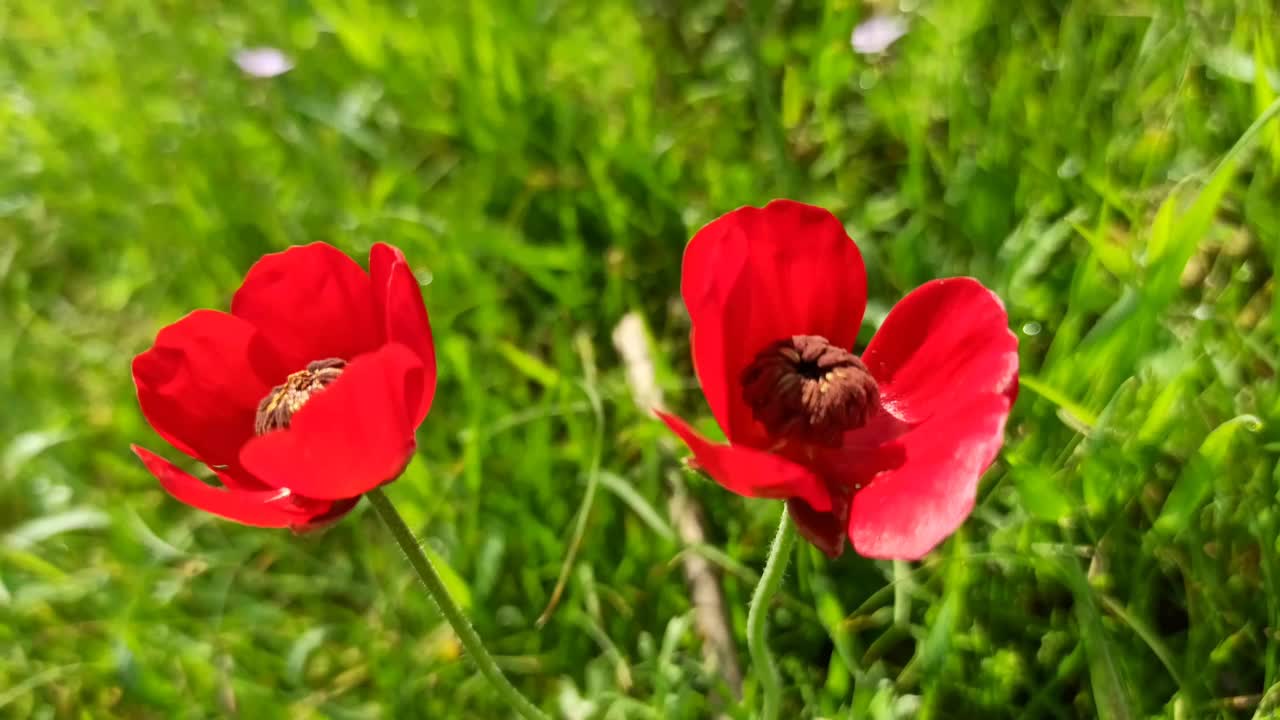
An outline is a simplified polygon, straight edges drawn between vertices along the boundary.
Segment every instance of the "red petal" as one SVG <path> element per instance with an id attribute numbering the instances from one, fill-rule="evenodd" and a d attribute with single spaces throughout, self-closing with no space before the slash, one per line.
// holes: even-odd
<path id="1" fill-rule="evenodd" d="M 275 490 L 251 475 L 239 464 L 238 456 L 234 463 L 225 468 L 220 467 L 213 470 L 221 484 L 231 490 L 252 491 Z"/>
<path id="2" fill-rule="evenodd" d="M 227 314 L 209 310 L 198 310 L 160 331 L 153 346 L 133 360 L 132 372 L 142 412 L 154 429 L 179 450 L 212 465 L 237 465 L 240 446 L 252 436 L 256 407 L 283 371 L 282 365 L 254 327 L 246 321 Z"/>
<path id="3" fill-rule="evenodd" d="M 1007 313 L 999 298 L 975 279 L 962 277 L 930 281 L 909 294 L 893 308 L 863 354 L 863 360 L 878 383 L 883 406 L 895 416 L 913 425 L 986 393 L 1007 394 L 1011 399 L 1016 392 L 1018 367 L 1017 338 L 1009 331 Z"/>
<path id="4" fill-rule="evenodd" d="M 410 348 L 420 357 L 424 368 L 422 401 L 414 412 L 414 426 L 419 425 L 428 413 L 436 386 L 436 362 L 431 329 L 420 286 L 400 251 L 392 246 L 378 242 L 371 250 L 370 269 L 375 297 L 375 306 L 383 323 L 386 342 L 398 342 Z"/>
<path id="5" fill-rule="evenodd" d="M 345 499 L 354 497 L 396 478 L 410 459 L 415 446 L 412 412 L 420 405 L 424 388 L 422 362 L 408 347 L 394 343 L 349 362 L 340 378 L 313 398 L 293 416 L 290 429 L 273 432 L 252 439 L 241 452 L 241 459 L 247 469 L 266 483 L 313 499 Z"/>
<path id="6" fill-rule="evenodd" d="M 323 513 L 315 515 L 304 522 L 291 524 L 290 529 L 297 534 L 302 534 L 319 530 L 331 526 L 345 516 L 358 504 L 360 497 L 346 499 L 326 503 L 329 509 Z"/>
<path id="7" fill-rule="evenodd" d="M 730 491 L 743 496 L 778 499 L 801 498 L 818 511 L 831 511 L 832 500 L 821 480 L 806 468 L 776 455 L 746 447 L 714 444 L 702 437 L 682 419 L 657 411 L 658 416 L 681 438 L 693 453 L 697 464 L 717 482 Z"/>
<path id="8" fill-rule="evenodd" d="M 846 432 L 839 448 L 810 447 L 806 449 L 809 454 L 808 463 L 827 480 L 851 491 L 867 484 L 881 471 L 901 466 L 903 455 L 901 448 L 892 442 L 910 430 L 911 426 L 886 411 L 874 414 L 865 426 Z"/>
<path id="9" fill-rule="evenodd" d="M 248 525 L 260 527 L 285 527 L 309 521 L 307 516 L 294 509 L 286 502 L 287 494 L 279 490 L 259 491 L 244 491 L 219 489 L 200 481 L 163 458 L 136 445 L 131 448 L 171 496 L 183 503 L 218 516 Z"/>
<path id="10" fill-rule="evenodd" d="M 859 251 L 838 220 L 824 209 L 787 200 L 777 200 L 763 208 L 745 207 L 726 214 L 700 230 L 689 243 L 684 256 L 682 293 L 693 324 L 692 340 L 696 373 L 717 421 L 733 443 L 763 446 L 768 442 L 741 397 L 739 376 L 760 350 L 771 342 L 796 335 L 821 335 L 837 346 L 853 349 L 867 300 L 865 270 Z"/>
<path id="11" fill-rule="evenodd" d="M 839 557 L 843 552 L 848 532 L 848 517 L 849 507 L 846 502 L 843 506 L 843 512 L 838 508 L 828 512 L 820 512 L 815 510 L 804 501 L 797 499 L 790 499 L 787 504 L 788 510 L 801 535 L 829 557 L 833 559 Z"/>
<path id="12" fill-rule="evenodd" d="M 249 271 L 242 285 L 232 298 L 231 313 L 256 325 L 287 363 L 290 371 L 300 370 L 312 361 L 330 358 L 352 359 L 381 345 L 381 332 L 376 322 L 369 277 L 352 259 L 330 245 L 318 242 L 263 256 Z"/>
<path id="13" fill-rule="evenodd" d="M 369 274 L 371 279 L 372 299 L 375 313 L 376 327 L 385 332 L 386 325 L 385 316 L 385 308 L 392 272 L 392 267 L 397 263 L 407 263 L 405 256 L 397 247 L 388 244 L 379 242 L 373 244 L 370 251 Z"/>
<path id="14" fill-rule="evenodd" d="M 987 393 L 960 407 L 950 407 L 890 443 L 901 453 L 900 465 L 880 474 L 854 495 L 849 523 L 849 535 L 856 551 L 865 557 L 915 560 L 926 554 L 960 526 L 972 510 L 980 476 L 993 461 L 1002 445 L 1005 422 L 1010 411 L 1010 399 L 1004 395 Z"/>

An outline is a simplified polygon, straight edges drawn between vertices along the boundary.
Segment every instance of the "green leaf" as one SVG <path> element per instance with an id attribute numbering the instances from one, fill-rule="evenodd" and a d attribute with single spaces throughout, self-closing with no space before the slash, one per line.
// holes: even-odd
<path id="1" fill-rule="evenodd" d="M 99 510 L 91 508 L 77 508 L 57 513 L 35 518 L 20 525 L 5 536 L 4 541 L 7 545 L 19 549 L 26 549 L 49 538 L 72 531 L 101 529 L 109 525 L 111 520 L 110 516 Z"/>
<path id="2" fill-rule="evenodd" d="M 1033 376 L 1024 376 L 1019 377 L 1019 385 L 1028 389 L 1057 406 L 1061 410 L 1067 413 L 1078 422 L 1072 425 L 1091 427 L 1097 423 L 1098 419 L 1096 414 L 1069 397 L 1062 391 Z"/>
<path id="3" fill-rule="evenodd" d="M 666 540 L 675 540 L 675 532 L 671 526 L 646 498 L 625 478 L 612 472 L 602 471 L 599 475 L 600 484 L 619 498 L 652 530 Z"/>
<path id="4" fill-rule="evenodd" d="M 1194 696 L 1194 688 L 1190 687 L 1177 667 L 1173 653 L 1158 633 L 1135 615 L 1131 613 L 1117 601 L 1105 595 L 1101 595 L 1100 600 L 1107 610 L 1128 626 L 1149 648 L 1184 693 L 1188 693 Z"/>
<path id="5" fill-rule="evenodd" d="M 1059 523 L 1071 516 L 1080 505 L 1080 501 L 1071 496 L 1050 470 L 1042 467 L 1024 467 L 1015 469 L 1013 473 L 1016 488 L 1023 505 L 1035 518 L 1044 522 Z"/>
<path id="6" fill-rule="evenodd" d="M 435 551 L 423 541 L 421 547 L 441 577 L 444 584 L 458 606 L 465 610 L 470 608 L 472 604 L 472 598 L 470 588 L 466 582 L 439 553 Z"/>
<path id="7" fill-rule="evenodd" d="M 786 128 L 790 129 L 799 125 L 804 116 L 807 99 L 810 95 L 804 76 L 800 70 L 793 66 L 788 66 L 785 71 L 782 86 L 782 122 Z"/>
<path id="8" fill-rule="evenodd" d="M 1187 362 L 1186 367 L 1170 382 L 1163 388 L 1148 408 L 1147 416 L 1137 433 L 1138 442 L 1148 445 L 1159 445 L 1164 441 L 1169 430 L 1179 419 L 1184 400 L 1188 395 L 1188 387 L 1195 375 L 1196 369 L 1194 363 Z"/>
<path id="9" fill-rule="evenodd" d="M 551 388 L 557 386 L 561 381 L 561 376 L 559 372 L 538 358 L 509 342 L 501 341 L 497 348 L 502 357 L 519 372 L 545 388 Z"/>
<path id="10" fill-rule="evenodd" d="M 294 684 L 302 686 L 305 682 L 305 669 L 307 661 L 311 654 L 322 645 L 329 629 L 325 626 L 321 625 L 309 629 L 302 633 L 293 643 L 287 656 L 286 666 L 288 675 Z"/>
<path id="11" fill-rule="evenodd" d="M 1092 431 L 1080 446 L 1080 454 L 1087 459 L 1091 456 L 1105 457 L 1104 449 L 1116 444 L 1116 439 L 1128 430 L 1122 424 L 1132 410 L 1139 382 L 1134 378 L 1130 378 L 1121 384 L 1100 414 Z M 1083 473 L 1083 500 L 1090 514 L 1098 517 L 1108 508 L 1121 488 L 1113 473 L 1095 469 L 1091 471 L 1086 469 Z"/>
<path id="12" fill-rule="evenodd" d="M 1090 679 L 1098 717 L 1102 720 L 1130 720 L 1139 716 L 1133 707 L 1115 650 L 1107 636 L 1100 611 L 1092 590 L 1084 573 L 1076 560 L 1064 560 L 1060 565 L 1065 574 L 1068 586 L 1074 597 L 1074 608 L 1089 667 Z"/>
<path id="13" fill-rule="evenodd" d="M 13 437 L 0 456 L 0 478 L 13 478 L 23 465 L 47 450 L 67 441 L 73 437 L 72 433 L 62 430 L 53 430 L 49 431 L 30 431 L 21 433 Z"/>
<path id="14" fill-rule="evenodd" d="M 1146 249 L 1146 259 L 1149 264 L 1154 264 L 1160 261 L 1166 254 L 1173 237 L 1174 217 L 1176 210 L 1178 196 L 1175 189 L 1164 201 L 1158 209 L 1148 233 Z"/>
<path id="15" fill-rule="evenodd" d="M 1208 435 L 1186 467 L 1171 491 L 1154 526 L 1157 531 L 1174 534 L 1186 528 L 1194 514 L 1210 495 L 1213 479 L 1223 471 L 1232 445 L 1242 429 L 1255 433 L 1262 428 L 1262 421 L 1254 415 L 1240 415 L 1223 423 Z"/>
<path id="16" fill-rule="evenodd" d="M 953 640 L 956 636 L 956 625 L 961 613 L 962 592 L 948 591 L 936 616 L 931 624 L 928 632 L 921 646 L 919 655 L 922 673 L 927 676 L 939 673 L 951 649 Z"/>
<path id="17" fill-rule="evenodd" d="M 1126 248 L 1114 243 L 1100 232 L 1089 228 L 1078 222 L 1073 222 L 1072 225 L 1078 234 L 1086 240 L 1102 265 L 1117 278 L 1128 279 L 1133 271 L 1133 263 Z"/>
<path id="18" fill-rule="evenodd" d="M 1262 112 L 1223 157 L 1198 195 L 1170 232 L 1167 251 L 1163 242 L 1158 245 L 1154 254 L 1163 261 L 1153 264 L 1148 295 L 1157 308 L 1164 306 L 1176 290 L 1183 271 L 1195 252 L 1198 245 L 1210 229 L 1217 211 L 1237 171 L 1242 156 L 1270 121 L 1280 114 L 1280 99 L 1276 99 Z M 1157 215 L 1157 221 L 1163 223 L 1169 221 Z M 1172 202 L 1172 197 L 1165 204 Z"/>
<path id="19" fill-rule="evenodd" d="M 856 649 L 854 640 L 846 626 L 844 609 L 838 597 L 828 586 L 824 579 L 814 591 L 814 600 L 815 610 L 819 621 L 825 629 L 836 650 L 832 657 L 832 665 L 839 661 L 848 672 L 857 672 L 861 670 L 858 659 L 860 653 Z M 829 669 L 829 675 L 835 670 Z"/>

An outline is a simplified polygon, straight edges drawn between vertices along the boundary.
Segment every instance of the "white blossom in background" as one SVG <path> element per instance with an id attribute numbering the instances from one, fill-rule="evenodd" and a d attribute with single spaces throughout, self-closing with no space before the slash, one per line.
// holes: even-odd
<path id="1" fill-rule="evenodd" d="M 907 21 L 902 15 L 877 15 L 859 24 L 854 28 L 851 39 L 851 43 L 854 51 L 860 54 L 875 54 L 883 52 L 907 33 L 908 25 Z"/>
<path id="2" fill-rule="evenodd" d="M 283 52 L 276 48 L 268 47 L 245 48 L 237 52 L 234 57 L 235 62 L 243 72 L 254 77 L 265 78 L 275 77 L 286 73 L 294 67 L 293 61 Z"/>

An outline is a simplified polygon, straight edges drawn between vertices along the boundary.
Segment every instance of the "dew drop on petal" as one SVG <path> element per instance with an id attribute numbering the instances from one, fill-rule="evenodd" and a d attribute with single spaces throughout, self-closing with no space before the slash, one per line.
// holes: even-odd
<path id="1" fill-rule="evenodd" d="M 261 78 L 270 78 L 284 74 L 294 67 L 293 61 L 283 52 L 277 48 L 267 47 L 257 47 L 240 50 L 234 55 L 234 60 L 241 70 L 248 75 Z"/>

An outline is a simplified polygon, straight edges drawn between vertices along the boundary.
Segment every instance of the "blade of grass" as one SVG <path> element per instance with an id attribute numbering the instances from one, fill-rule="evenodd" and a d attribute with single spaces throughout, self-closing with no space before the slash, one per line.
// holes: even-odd
<path id="1" fill-rule="evenodd" d="M 1064 560 L 1058 563 L 1059 571 L 1064 577 L 1073 596 L 1076 619 L 1085 649 L 1096 709 L 1100 720 L 1133 720 L 1139 716 L 1133 705 L 1129 692 L 1130 686 L 1122 675 L 1120 663 L 1112 643 L 1107 636 L 1095 596 L 1082 569 L 1076 561 Z"/>

